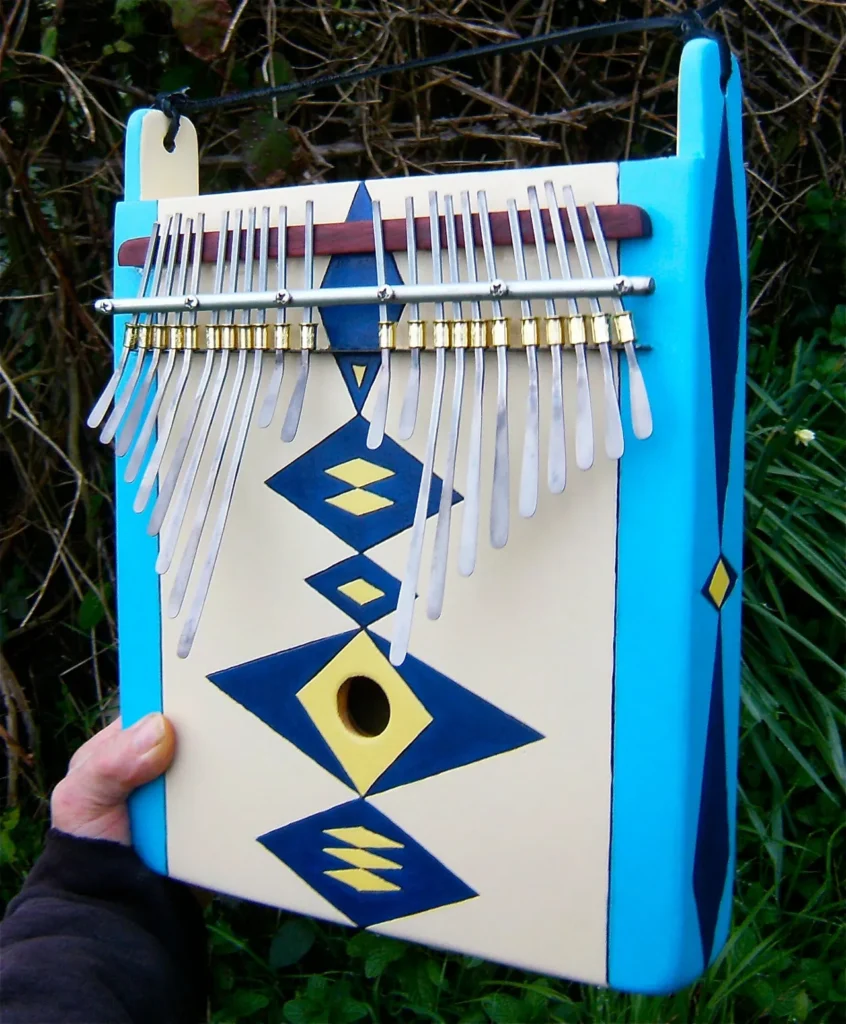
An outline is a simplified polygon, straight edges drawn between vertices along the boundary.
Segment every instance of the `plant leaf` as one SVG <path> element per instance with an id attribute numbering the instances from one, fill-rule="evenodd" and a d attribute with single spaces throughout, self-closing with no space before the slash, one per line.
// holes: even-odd
<path id="1" fill-rule="evenodd" d="M 298 962 L 313 946 L 315 939 L 315 933 L 313 925 L 305 919 L 291 919 L 283 924 L 272 940 L 269 953 L 269 962 L 271 967 L 277 970 L 288 967 Z"/>
<path id="2" fill-rule="evenodd" d="M 231 4 L 227 0 L 168 0 L 171 11 L 172 24 L 177 37 L 188 52 L 201 60 L 210 61 L 218 57 L 232 14 Z"/>

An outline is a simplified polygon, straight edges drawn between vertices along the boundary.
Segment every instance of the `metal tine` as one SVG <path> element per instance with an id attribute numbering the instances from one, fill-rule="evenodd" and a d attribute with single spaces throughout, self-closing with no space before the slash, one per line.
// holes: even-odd
<path id="1" fill-rule="evenodd" d="M 521 516 L 529 519 L 536 513 L 538 502 L 539 478 L 539 384 L 537 350 L 537 322 L 533 314 L 531 301 L 521 300 L 521 340 L 527 354 L 528 376 L 526 419 L 518 506 Z M 516 201 L 512 198 L 507 201 L 507 207 L 513 252 L 519 280 L 524 282 L 528 279 L 520 220 Z"/>
<path id="2" fill-rule="evenodd" d="M 167 615 L 172 618 L 179 614 L 183 602 L 210 507 L 226 448 L 231 434 L 246 370 L 247 349 L 238 348 L 235 374 L 226 409 L 203 487 L 199 497 L 190 531 L 182 554 L 168 602 Z M 232 294 L 238 290 L 241 228 L 243 220 L 243 211 L 237 210 L 235 216 L 230 257 L 230 273 L 227 291 Z M 251 243 L 254 249 L 254 239 L 248 229 L 248 243 L 247 252 L 250 257 L 244 265 L 251 265 L 252 257 L 249 247 Z M 234 311 L 228 311 L 230 326 L 234 324 Z M 255 215 L 252 209 L 252 219 L 253 235 L 255 228 Z M 229 357 L 230 349 L 223 349 L 223 357 Z"/>
<path id="3" fill-rule="evenodd" d="M 153 536 L 163 530 L 155 570 L 160 574 L 166 572 L 170 565 L 225 380 L 228 367 L 228 351 L 221 352 L 211 343 L 207 349 L 203 371 L 194 400 L 189 407 L 189 415 L 151 515 L 148 532 Z M 215 270 L 214 289 L 216 293 L 222 292 L 226 266 L 226 251 L 229 234 L 230 213 L 227 209 L 224 213 L 220 231 Z M 194 437 L 195 427 L 202 408 L 215 362 L 218 367 L 209 395 L 205 402 L 205 409 L 199 429 Z M 219 330 L 220 311 L 212 313 L 208 337 L 209 344 Z M 181 471 L 192 435 L 194 439 L 183 478 Z M 162 530 L 162 525 L 175 493 L 175 501 L 166 528 Z M 179 491 L 175 491 L 178 481 L 182 481 Z"/>
<path id="4" fill-rule="evenodd" d="M 177 351 L 184 343 L 184 337 L 180 337 L 175 344 L 172 333 L 165 368 L 157 384 L 157 389 L 149 408 L 129 459 L 124 477 L 126 482 L 134 481 L 146 454 L 159 411 L 174 369 Z M 184 296 L 190 260 L 189 243 L 193 227 L 193 218 L 188 218 L 185 223 L 175 294 Z M 178 314 L 176 331 L 181 334 L 183 314 Z"/>
<path id="5" fill-rule="evenodd" d="M 197 583 L 190 609 L 177 646 L 177 656 L 184 659 L 190 652 L 196 635 L 218 557 L 254 409 L 260 383 L 262 363 L 262 349 L 256 348 L 253 352 L 253 361 L 244 410 L 237 430 L 215 522 L 210 536 L 209 547 Z M 267 281 L 267 250 L 269 242 L 269 207 L 262 210 L 262 223 L 259 238 L 259 290 L 265 290 Z M 248 292 L 252 290 L 253 262 L 256 233 L 256 209 L 249 210 L 248 219 L 244 290 Z M 251 314 L 247 309 L 242 315 L 243 326 L 249 326 Z M 238 356 L 246 356 L 246 350 L 241 349 Z M 259 319 L 266 322 L 266 310 Z"/>
<path id="6" fill-rule="evenodd" d="M 510 478 L 507 393 L 508 389 L 507 326 L 504 321 L 501 301 L 495 297 L 492 301 L 494 339 L 497 355 L 497 400 L 494 461 L 490 523 L 490 541 L 493 548 L 503 548 L 507 542 L 509 533 Z M 494 282 L 497 276 L 489 210 L 485 190 L 480 190 L 477 194 L 482 242 L 488 280 Z M 496 338 L 498 323 L 505 337 Z"/>
<path id="7" fill-rule="evenodd" d="M 125 420 L 117 435 L 115 446 L 115 454 L 121 458 L 129 449 L 144 410 L 153 382 L 158 379 L 156 373 L 163 348 L 167 344 L 166 327 L 169 314 L 156 315 L 156 325 L 153 329 L 153 345 L 152 356 L 145 377 L 134 398 Z M 176 257 L 182 224 L 182 215 L 178 212 L 171 221 L 171 229 L 168 242 L 168 250 L 163 286 L 156 294 L 172 295 L 176 265 Z"/>
<path id="8" fill-rule="evenodd" d="M 101 431 L 98 439 L 103 443 L 110 443 L 114 437 L 132 399 L 144 366 L 144 357 L 148 350 L 144 348 L 139 350 L 137 359 L 126 385 Z M 164 235 L 160 240 L 155 260 L 151 293 L 155 295 L 159 293 L 162 275 L 165 266 L 166 240 L 169 235 L 173 218 L 171 215 L 168 220 Z M 148 314 L 148 329 L 152 323 L 154 317 Z"/>
<path id="9" fill-rule="evenodd" d="M 625 332 L 622 340 L 629 371 L 629 395 L 633 432 L 638 439 L 645 439 L 651 436 L 653 428 L 651 409 L 645 384 L 637 359 L 634 343 L 634 329 L 631 314 L 626 312 L 621 297 L 614 297 L 612 301 L 615 324 L 623 324 Z M 595 203 L 588 203 L 586 208 L 604 276 L 614 277 L 615 272 L 597 208 Z"/>
<path id="10" fill-rule="evenodd" d="M 485 372 L 484 333 L 480 344 L 476 343 L 477 339 L 471 339 L 474 349 L 474 372 L 473 405 L 461 534 L 459 549 L 459 573 L 463 576 L 469 576 L 474 572 L 477 556 L 480 515 L 482 440 L 484 381 Z M 461 193 L 463 231 L 468 281 L 474 282 L 478 280 L 470 196 L 468 190 Z M 487 328 L 482 319 L 481 302 L 471 301 L 471 331 L 473 324 L 478 325 L 476 329 L 483 331 Z"/>
<path id="11" fill-rule="evenodd" d="M 427 616 L 433 620 L 440 617 L 443 607 L 448 560 L 454 481 L 461 420 L 465 374 L 465 353 L 467 341 L 467 326 L 463 319 L 462 303 L 453 301 L 453 341 L 455 368 L 453 399 L 446 466 L 443 478 L 433 550 L 427 608 Z M 446 195 L 444 199 L 447 252 L 450 282 L 456 284 L 460 282 L 459 258 L 453 199 L 451 195 Z"/>
<path id="12" fill-rule="evenodd" d="M 407 440 L 413 435 L 418 413 L 421 371 L 421 345 L 409 345 L 410 357 L 409 372 L 404 400 L 401 409 L 397 433 L 400 439 Z M 406 197 L 405 202 L 408 268 L 408 282 L 412 285 L 418 284 L 418 255 L 413 197 Z M 409 304 L 409 318 L 410 342 L 412 331 L 422 331 L 423 325 L 420 319 L 420 308 L 418 303 Z M 418 340 L 423 342 L 422 333 Z"/>
<path id="13" fill-rule="evenodd" d="M 388 321 L 388 312 L 386 303 L 380 303 L 378 308 L 379 316 L 379 339 L 381 354 L 381 364 L 376 386 L 376 392 L 371 421 L 368 430 L 366 441 L 367 448 L 372 450 L 378 448 L 384 439 L 389 399 L 390 375 L 391 333 L 395 325 Z M 372 218 L 374 238 L 374 249 L 378 287 L 384 287 L 387 282 L 383 227 L 379 200 L 372 200 Z"/>
<path id="14" fill-rule="evenodd" d="M 304 307 L 302 312 L 301 333 L 301 363 L 299 372 L 282 427 L 281 437 L 284 442 L 292 442 L 297 433 L 303 407 L 309 372 L 311 347 L 313 340 L 312 334 L 316 333 L 316 328 L 313 322 L 314 307 Z M 305 203 L 304 286 L 306 290 L 312 289 L 314 284 L 314 232 L 313 201 L 309 200 Z"/>
<path id="15" fill-rule="evenodd" d="M 444 302 L 435 301 L 435 377 L 431 413 L 424 460 L 411 533 L 407 563 L 399 594 L 389 655 L 390 663 L 397 666 L 404 662 L 408 649 L 428 515 L 431 486 L 444 394 L 448 326 L 444 316 Z M 443 283 L 441 259 L 440 224 L 437 191 L 429 191 L 429 209 L 433 281 L 437 286 Z"/>
<path id="16" fill-rule="evenodd" d="M 594 334 L 600 353 L 603 371 L 605 418 L 605 443 L 606 453 L 609 458 L 618 459 L 623 455 L 624 444 L 618 397 L 615 383 L 610 344 L 611 339 L 609 322 L 602 312 L 599 300 L 591 297 L 589 303 Z M 572 187 L 564 186 L 564 200 L 583 276 L 589 278 L 594 277 Z M 605 331 L 604 335 L 597 336 L 597 330 L 600 326 Z"/>
<path id="17" fill-rule="evenodd" d="M 92 409 L 86 422 L 88 427 L 95 428 L 100 425 L 116 393 L 133 347 L 128 344 L 124 344 L 118 364 L 111 377 Z M 152 227 L 144 262 L 138 294 L 139 298 L 144 296 L 149 282 L 154 256 L 160 243 L 160 224 L 156 221 Z M 135 313 L 127 327 L 127 338 L 131 337 L 134 329 L 138 327 L 140 314 Z"/>
<path id="18" fill-rule="evenodd" d="M 576 364 L 576 417 L 575 440 L 576 464 L 580 470 L 590 470 L 594 461 L 594 440 L 590 388 L 585 349 L 584 320 L 579 314 L 577 299 L 568 299 L 568 322 L 569 337 L 574 349 Z M 561 276 L 569 281 L 572 277 L 565 233 L 554 185 L 550 180 L 545 185 L 546 199 L 552 225 Z"/>
<path id="19" fill-rule="evenodd" d="M 258 426 L 265 429 L 272 421 L 278 401 L 284 374 L 285 356 L 285 348 L 276 347 L 273 370 L 257 419 Z M 277 233 L 277 292 L 284 292 L 287 287 L 287 208 L 281 205 L 278 210 Z M 283 306 L 277 307 L 276 316 L 277 334 L 284 334 L 287 330 L 287 309 Z"/>
<path id="20" fill-rule="evenodd" d="M 566 446 L 563 389 L 563 372 L 561 322 L 558 318 L 554 299 L 545 299 L 545 306 L 548 343 L 552 365 L 551 407 L 547 475 L 548 487 L 552 494 L 562 493 L 566 485 Z M 546 239 L 536 186 L 532 185 L 527 189 L 536 248 L 542 281 L 550 281 L 550 273 Z"/>
<path id="21" fill-rule="evenodd" d="M 192 357 L 196 348 L 196 338 L 198 315 L 196 311 L 192 311 L 189 316 L 182 356 L 182 362 L 178 378 L 162 418 L 156 444 L 141 480 L 133 505 L 134 511 L 141 512 L 145 509 L 158 474 L 190 372 Z M 198 212 L 194 226 L 192 264 L 190 294 L 197 294 L 202 264 L 202 250 L 205 218 L 203 212 Z M 178 319 L 183 323 L 183 313 Z"/>

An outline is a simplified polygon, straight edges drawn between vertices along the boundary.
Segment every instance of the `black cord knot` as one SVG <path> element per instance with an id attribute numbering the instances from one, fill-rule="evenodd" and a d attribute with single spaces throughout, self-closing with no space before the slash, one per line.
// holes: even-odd
<path id="1" fill-rule="evenodd" d="M 169 120 L 168 128 L 163 140 L 164 147 L 169 154 L 174 151 L 176 137 L 179 129 L 181 118 L 190 103 L 188 96 L 188 86 L 179 90 L 171 92 L 157 94 L 153 104 L 153 109 L 157 109 L 164 113 Z"/>

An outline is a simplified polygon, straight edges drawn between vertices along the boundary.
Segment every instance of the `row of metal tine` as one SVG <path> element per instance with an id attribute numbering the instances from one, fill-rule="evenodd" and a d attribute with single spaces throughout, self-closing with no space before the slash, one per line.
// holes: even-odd
<path id="1" fill-rule="evenodd" d="M 261 428 L 271 424 L 278 401 L 292 335 L 286 307 L 279 305 L 270 324 L 267 309 L 214 310 L 207 325 L 199 325 L 197 312 L 135 314 L 126 328 L 125 343 L 117 367 L 88 418 L 91 428 L 103 424 L 99 440 L 114 443 L 117 456 L 129 454 L 124 477 L 134 482 L 146 458 L 155 427 L 159 431 L 133 503 L 136 513 L 146 509 L 158 481 L 159 488 L 147 529 L 160 538 L 156 572 L 169 571 L 187 516 L 234 354 L 235 376 L 168 599 L 167 614 L 175 618 L 182 609 L 222 470 L 223 482 L 208 545 L 176 651 L 181 658 L 190 653 L 211 583 L 249 429 L 257 403 L 264 352 L 274 352 L 273 368 L 256 419 Z M 461 302 L 436 303 L 432 339 L 435 352 L 435 381 L 426 447 L 406 569 L 399 596 L 389 659 L 397 666 L 404 661 L 409 644 L 444 396 L 447 350 L 453 350 L 455 363 L 453 402 L 427 601 L 427 615 L 438 619 L 443 607 L 467 348 L 475 352 L 472 416 L 458 565 L 461 575 L 471 575 L 476 565 L 481 501 L 482 422 L 486 347 L 497 352 L 497 391 L 494 460 L 489 533 L 492 547 L 504 547 L 509 536 L 510 464 L 508 433 L 508 322 L 499 298 L 491 297 L 491 316 L 483 317 L 481 302 L 471 300 L 468 319 Z M 528 518 L 537 510 L 540 466 L 538 349 L 543 331 L 550 352 L 552 375 L 547 481 L 551 493 L 563 492 L 567 478 L 562 350 L 570 347 L 575 355 L 576 387 L 575 455 L 578 468 L 589 469 L 594 460 L 594 438 L 586 350 L 589 344 L 599 349 L 603 371 L 605 453 L 614 460 L 623 454 L 623 434 L 611 352 L 612 344 L 622 345 L 627 358 L 633 433 L 643 439 L 652 433 L 650 406 L 636 355 L 634 325 L 620 298 L 614 298 L 612 314 L 604 313 L 597 298 L 589 298 L 589 315 L 581 314 L 576 299 L 565 299 L 567 313 L 560 316 L 555 299 L 544 299 L 544 318 L 536 317 L 530 300 L 521 302 L 520 339 L 528 360 L 528 391 L 518 510 Z M 199 290 L 205 217 L 174 214 L 163 225 L 154 224 L 141 275 L 139 294 L 190 296 Z M 244 252 L 240 251 L 245 212 L 224 211 L 214 269 L 215 294 L 268 290 L 270 208 L 247 209 Z M 385 433 L 397 323 L 389 318 L 387 304 L 379 304 L 378 339 L 381 357 L 367 437 L 367 448 L 379 448 Z M 422 350 L 428 346 L 427 326 L 417 305 L 408 306 L 409 376 L 399 418 L 398 437 L 408 440 L 417 425 Z M 282 423 L 282 441 L 294 440 L 300 422 L 317 331 L 314 306 L 304 308 L 299 326 L 300 370 Z M 165 474 L 160 473 L 189 375 L 191 355 L 204 350 L 203 370 Z M 564 226 L 553 182 L 544 185 L 561 279 L 573 279 Z M 571 187 L 563 187 L 564 205 L 583 278 L 595 276 Z M 462 280 L 453 196 L 443 196 L 447 267 L 451 284 Z M 480 189 L 477 200 L 485 272 L 490 283 L 498 279 L 486 192 Z M 539 195 L 530 185 L 528 199 L 540 275 L 551 280 Z M 439 195 L 428 194 L 433 282 L 443 284 Z M 467 282 L 478 281 L 470 194 L 460 196 Z M 377 282 L 389 298 L 380 202 L 371 202 Z M 528 280 L 517 200 L 509 199 L 507 209 L 517 278 Z M 279 207 L 276 290 L 283 293 L 288 286 L 287 208 Z M 406 198 L 408 283 L 418 284 L 418 251 L 414 201 Z M 312 200 L 305 203 L 304 288 L 314 287 L 314 221 Z M 603 276 L 614 277 L 614 270 L 596 206 L 586 206 Z M 251 353 L 252 361 L 245 403 L 223 471 Z M 176 383 L 170 387 L 178 355 L 182 356 Z M 131 351 L 138 355 L 127 373 Z"/>

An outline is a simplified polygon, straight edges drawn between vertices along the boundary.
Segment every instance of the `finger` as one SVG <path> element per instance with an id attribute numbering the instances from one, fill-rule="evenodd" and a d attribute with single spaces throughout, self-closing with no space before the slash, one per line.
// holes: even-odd
<path id="1" fill-rule="evenodd" d="M 121 730 L 121 720 L 119 718 L 91 737 L 76 750 L 69 761 L 68 771 L 72 771 L 87 759 L 116 733 Z"/>
<path id="2" fill-rule="evenodd" d="M 94 747 L 85 759 L 77 763 L 54 790 L 51 802 L 53 826 L 59 830 L 78 836 L 109 839 L 128 844 L 130 839 L 125 799 L 132 790 L 160 775 L 171 763 L 175 750 L 175 735 L 172 727 L 162 714 L 151 714 L 128 729 L 113 732 Z"/>

